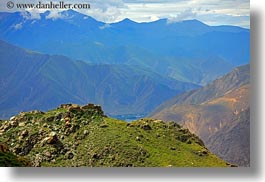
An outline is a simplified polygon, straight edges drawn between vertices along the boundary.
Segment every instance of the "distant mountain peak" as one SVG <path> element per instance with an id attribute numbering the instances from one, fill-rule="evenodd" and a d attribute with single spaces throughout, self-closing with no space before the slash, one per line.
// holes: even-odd
<path id="1" fill-rule="evenodd" d="M 186 23 L 186 25 L 201 26 L 207 26 L 208 28 L 208 25 L 196 19 L 185 20 L 177 21 L 173 20 L 175 19 L 165 19 L 167 20 L 167 24 L 181 24 L 185 25 Z"/>
<path id="2" fill-rule="evenodd" d="M 78 12 L 71 9 L 63 11 L 60 13 L 66 16 L 71 16 L 69 17 L 74 16 L 84 16 L 84 14 Z"/>
<path id="3" fill-rule="evenodd" d="M 128 18 L 126 18 L 121 21 L 117 23 L 130 24 L 136 24 L 138 23 Z"/>
<path id="4" fill-rule="evenodd" d="M 208 25 L 196 19 L 193 19 L 189 20 L 185 20 L 181 22 L 184 23 L 188 23 L 197 24 L 201 25 L 208 26 Z"/>

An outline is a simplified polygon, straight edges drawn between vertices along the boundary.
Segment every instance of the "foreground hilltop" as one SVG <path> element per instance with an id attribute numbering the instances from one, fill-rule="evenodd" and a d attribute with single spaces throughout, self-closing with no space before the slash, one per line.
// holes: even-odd
<path id="1" fill-rule="evenodd" d="M 107 167 L 172 167 L 176 166 L 187 167 L 195 167 L 200 166 L 209 167 L 232 166 L 210 152 L 199 138 L 187 130 L 182 128 L 177 124 L 172 122 L 166 123 L 160 120 L 148 119 L 143 119 L 129 123 L 106 117 L 103 112 L 100 106 L 90 104 L 83 106 L 72 104 L 64 104 L 57 108 L 46 113 L 39 111 L 23 112 L 7 121 L 0 121 L 0 141 L 4 143 L 9 147 L 9 151 L 14 153 L 18 157 L 23 156 L 23 159 L 31 161 L 31 166 L 59 166 L 63 167 L 88 166 L 98 167 L 102 166 Z M 0 165 L 5 166 L 2 159 Z M 1 156 L 7 152 L 3 150 Z"/>

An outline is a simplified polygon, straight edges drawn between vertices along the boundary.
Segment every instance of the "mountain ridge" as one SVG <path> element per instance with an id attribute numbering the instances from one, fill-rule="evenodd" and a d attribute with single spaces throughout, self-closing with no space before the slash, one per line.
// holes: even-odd
<path id="1" fill-rule="evenodd" d="M 132 19 L 128 18 L 128 17 L 116 22 L 106 22 L 98 20 L 95 18 L 89 15 L 69 9 L 70 10 L 64 10 L 59 12 L 58 14 L 65 15 L 65 17 L 63 16 L 56 17 L 56 18 L 60 19 L 66 18 L 69 16 L 75 16 L 84 18 L 85 17 L 95 20 L 95 21 L 107 24 L 115 24 L 120 23 L 124 21 L 133 22 L 133 23 L 142 24 L 150 23 L 161 22 L 170 24 L 174 24 L 191 22 L 203 25 L 204 26 L 211 26 L 197 19 L 192 19 L 176 21 L 169 21 L 173 19 L 169 18 L 162 18 L 157 20 L 144 22 L 139 22 L 135 21 Z M 40 14 L 40 17 L 36 16 L 31 16 L 31 14 L 29 11 L 21 12 L 20 11 L 14 12 L 1 12 L 1 14 L 9 15 L 15 13 L 13 14 L 19 15 L 23 14 L 26 17 L 30 17 L 33 19 L 38 19 L 41 17 L 45 18 L 52 13 L 50 12 L 52 11 L 48 10 Z M 241 26 L 225 25 L 217 25 L 211 27 L 237 27 L 241 29 L 242 30 L 250 30 L 249 28 L 239 27 Z"/>
<path id="2" fill-rule="evenodd" d="M 194 20 L 172 23 L 169 24 L 166 20 L 157 21 L 148 23 L 134 23 L 127 19 L 118 23 L 108 24 L 97 21 L 85 15 L 74 12 L 70 13 L 66 11 L 62 13 L 57 19 L 44 15 L 40 19 L 34 20 L 29 18 L 25 15 L 16 13 L 0 13 L 0 39 L 1 39 L 17 46 L 47 54 L 53 54 L 64 55 L 74 60 L 81 60 L 92 63 L 101 64 L 124 64 L 140 66 L 147 68 L 164 76 L 168 76 L 177 80 L 203 85 L 228 72 L 234 67 L 240 65 L 248 63 L 250 58 L 249 47 L 249 38 L 250 34 L 249 30 L 231 26 L 219 27 L 207 26 Z M 224 69 L 217 69 L 220 67 Z"/>
<path id="3" fill-rule="evenodd" d="M 197 87 L 196 85 L 182 82 L 169 78 L 160 75 L 147 69 L 135 67 L 128 65 L 104 65 L 90 64 L 80 61 L 74 61 L 64 56 L 55 55 L 53 56 L 36 53 L 16 47 L 2 41 L 0 41 L 0 48 L 1 74 L 0 79 L 1 83 L 0 92 L 1 92 L 0 101 L 1 116 L 5 118 L 9 117 L 23 110 L 24 111 L 35 109 L 47 110 L 63 102 L 72 102 L 81 104 L 89 101 L 102 105 L 108 114 L 116 115 L 121 114 L 145 114 L 158 104 L 170 97 L 185 90 Z M 159 93 L 163 93 L 163 95 L 159 97 Z"/>
<path id="4" fill-rule="evenodd" d="M 215 80 L 211 83 L 206 86 L 201 88 L 202 89 L 196 89 L 185 93 L 167 101 L 160 106 L 156 108 L 153 112 L 157 112 L 161 111 L 164 107 L 169 107 L 175 104 L 200 104 L 209 100 L 216 98 L 216 97 L 224 95 L 233 88 L 235 89 L 241 86 L 250 82 L 250 66 L 251 65 L 247 64 L 234 69 L 233 71 Z M 222 89 L 221 87 L 217 87 L 214 85 L 222 85 Z M 207 94 L 202 94 L 208 89 Z M 225 84 L 228 83 L 227 85 Z M 201 95 L 203 96 L 198 96 Z"/>

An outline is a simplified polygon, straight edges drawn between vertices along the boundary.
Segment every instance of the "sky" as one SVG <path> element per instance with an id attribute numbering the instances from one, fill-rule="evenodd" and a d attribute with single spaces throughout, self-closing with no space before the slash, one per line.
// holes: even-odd
<path id="1" fill-rule="evenodd" d="M 174 22 L 192 19 L 196 19 L 210 25 L 233 25 L 248 28 L 250 27 L 250 0 L 101 0 L 66 0 L 63 2 L 80 3 L 90 3 L 91 9 L 75 10 L 104 22 L 108 23 L 117 22 L 127 18 L 137 22 L 148 22 L 157 20 L 163 18 L 167 18 L 169 22 Z M 0 5 L 0 11 L 19 11 L 16 9 L 8 9 L 5 4 L 10 1 L 22 3 L 42 2 L 43 3 L 52 1 L 55 2 L 63 1 L 61 0 L 1 0 Z M 27 11 L 31 12 L 33 17 L 38 17 L 38 14 L 47 10 L 27 9 Z M 54 11 L 51 16 L 58 17 L 58 11 L 52 10 Z"/>

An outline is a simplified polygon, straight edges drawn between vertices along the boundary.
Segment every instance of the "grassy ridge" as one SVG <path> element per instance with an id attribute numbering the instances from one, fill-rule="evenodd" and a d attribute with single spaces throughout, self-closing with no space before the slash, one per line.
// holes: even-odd
<path id="1" fill-rule="evenodd" d="M 52 166 L 69 167 L 80 166 L 103 167 L 205 167 L 213 167 L 231 166 L 213 154 L 206 149 L 202 141 L 196 136 L 173 122 L 165 123 L 161 120 L 143 119 L 129 123 L 106 117 L 103 113 L 100 107 L 91 104 L 82 107 L 75 105 L 63 105 L 56 109 L 45 113 L 38 111 L 34 111 L 27 113 L 22 113 L 8 121 L 2 121 L 0 127 L 0 140 L 5 142 L 10 146 L 10 150 L 17 155 L 26 157 L 31 161 L 33 166 Z"/>

